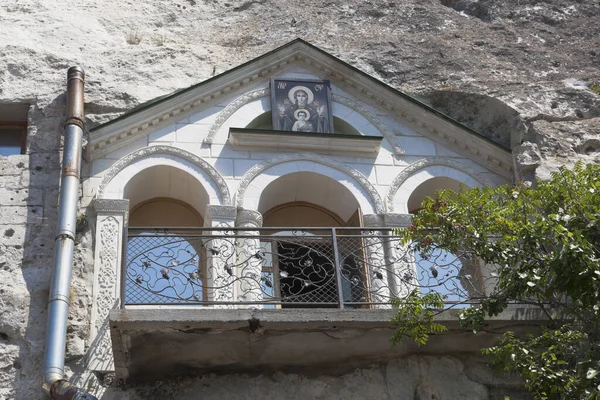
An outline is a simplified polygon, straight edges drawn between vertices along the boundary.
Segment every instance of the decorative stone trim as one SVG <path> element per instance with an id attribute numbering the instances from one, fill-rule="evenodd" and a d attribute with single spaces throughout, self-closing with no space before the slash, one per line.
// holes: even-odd
<path id="1" fill-rule="evenodd" d="M 383 227 L 384 225 L 384 221 L 382 216 L 378 214 L 365 214 L 367 215 L 363 215 L 363 223 L 364 227 Z"/>
<path id="2" fill-rule="evenodd" d="M 94 210 L 98 213 L 121 213 L 126 214 L 129 210 L 129 199 L 94 199 L 93 204 Z"/>
<path id="3" fill-rule="evenodd" d="M 97 218 L 97 224 L 94 284 L 92 315 L 91 343 L 88 358 L 88 368 L 97 371 L 110 371 L 114 369 L 111 341 L 109 331 L 108 321 L 109 311 L 118 305 L 118 296 L 120 284 L 119 274 L 121 258 L 122 235 L 124 218 L 114 214 Z"/>
<path id="4" fill-rule="evenodd" d="M 385 227 L 406 227 L 411 226 L 412 222 L 413 215 L 411 214 L 387 213 L 383 215 Z"/>
<path id="5" fill-rule="evenodd" d="M 149 146 L 133 152 L 123 157 L 110 167 L 104 175 L 101 183 L 98 189 L 97 198 L 102 199 L 104 195 L 104 191 L 115 176 L 127 166 L 138 160 L 153 154 L 164 154 L 173 155 L 192 163 L 200 168 L 208 174 L 218 188 L 223 205 L 231 205 L 231 198 L 228 187 L 225 181 L 216 169 L 206 162 L 197 156 L 185 150 L 169 146 Z"/>
<path id="6" fill-rule="evenodd" d="M 503 176 L 510 179 L 512 175 L 513 162 L 510 153 L 503 150 L 481 138 L 473 135 L 464 128 L 445 119 L 422 106 L 399 95 L 391 88 L 387 89 L 376 84 L 366 75 L 357 74 L 355 70 L 338 62 L 325 54 L 315 51 L 304 43 L 298 42 L 266 57 L 254 64 L 250 63 L 242 69 L 225 74 L 221 79 L 211 81 L 166 100 L 115 123 L 91 132 L 86 158 L 93 160 L 136 140 L 140 136 L 180 119 L 221 101 L 223 97 L 259 82 L 288 68 L 294 63 L 303 64 L 316 74 L 333 81 L 347 92 L 362 100 L 358 102 L 333 95 L 333 100 L 346 105 L 361 114 L 377 127 L 392 145 L 396 154 L 402 154 L 402 149 L 397 138 L 364 104 L 369 104 L 387 110 L 390 117 L 398 120 L 427 137 L 441 143 Z M 262 88 L 240 96 L 223 110 L 206 138 L 204 143 L 211 143 L 215 135 L 225 120 L 231 116 L 235 110 L 248 102 L 268 95 L 269 88 Z"/>
<path id="7" fill-rule="evenodd" d="M 394 198 L 399 189 L 407 179 L 418 171 L 430 166 L 444 166 L 452 168 L 462 172 L 470 176 L 484 186 L 495 186 L 493 182 L 486 176 L 478 172 L 473 168 L 454 160 L 441 157 L 432 157 L 419 160 L 411 164 L 396 176 L 389 187 L 387 196 L 386 197 L 387 208 L 389 212 L 394 212 Z"/>
<path id="8" fill-rule="evenodd" d="M 258 228 L 262 227 L 263 222 L 263 218 L 261 213 L 257 211 L 253 210 L 249 210 L 239 207 L 237 210 L 236 227 L 251 228 Z"/>
<path id="9" fill-rule="evenodd" d="M 205 226 L 211 226 L 210 222 L 216 220 L 229 220 L 233 221 L 237 216 L 237 209 L 235 206 L 213 205 L 206 205 L 205 220 Z"/>
<path id="10" fill-rule="evenodd" d="M 230 128 L 228 141 L 234 150 L 240 150 L 277 151 L 281 152 L 293 150 L 298 151 L 312 151 L 322 153 L 369 158 L 376 158 L 381 148 L 382 137 L 353 135 L 293 132 L 251 129 Z"/>
<path id="11" fill-rule="evenodd" d="M 367 178 L 358 171 L 345 164 L 333 159 L 323 156 L 311 153 L 297 153 L 295 154 L 289 154 L 272 158 L 256 165 L 249 170 L 242 178 L 239 185 L 236 197 L 238 207 L 244 207 L 244 198 L 246 191 L 253 180 L 264 171 L 276 165 L 293 161 L 310 161 L 331 167 L 345 173 L 356 180 L 359 185 L 369 194 L 373 207 L 377 213 L 383 213 L 384 209 L 383 202 L 375 187 L 369 182 Z"/>
<path id="12" fill-rule="evenodd" d="M 245 105 L 253 101 L 270 95 L 270 89 L 268 88 L 263 88 L 244 94 L 227 105 L 219 114 L 217 118 L 210 128 L 208 135 L 204 139 L 203 143 L 208 144 L 212 144 L 214 138 L 217 133 L 223 124 L 228 119 L 239 109 Z"/>

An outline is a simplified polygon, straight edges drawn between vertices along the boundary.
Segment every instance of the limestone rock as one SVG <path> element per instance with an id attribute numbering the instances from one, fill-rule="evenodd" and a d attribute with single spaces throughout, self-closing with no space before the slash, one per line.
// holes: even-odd
<path id="1" fill-rule="evenodd" d="M 600 5 L 597 0 L 524 0 L 391 0 L 334 2 L 322 0 L 292 4 L 284 0 L 168 0 L 149 0 L 142 2 L 75 2 L 63 0 L 3 0 L 0 17 L 0 103 L 30 103 L 27 155 L 0 157 L 0 282 L 0 369 L 0 399 L 40 399 L 40 381 L 46 314 L 58 196 L 59 161 L 65 105 L 65 76 L 67 68 L 78 63 L 86 69 L 86 120 L 89 129 L 155 97 L 198 83 L 296 38 L 302 38 L 391 85 L 416 96 L 513 151 L 523 171 L 543 178 L 559 166 L 577 161 L 600 162 L 600 97 L 588 88 L 592 83 L 600 84 Z M 228 388 L 233 384 L 246 390 L 248 399 L 273 389 L 272 398 L 301 398 L 307 392 L 314 398 L 330 398 L 341 391 L 350 398 L 411 399 L 417 394 L 437 394 L 437 384 L 424 376 L 438 373 L 434 362 L 410 357 L 384 367 L 388 393 L 378 393 L 370 383 L 384 379 L 377 367 L 337 378 L 322 376 L 315 380 L 293 375 L 252 379 L 237 376 L 199 378 L 187 387 L 177 382 L 158 383 L 130 398 L 170 398 L 172 393 L 182 393 L 181 398 L 229 398 Z M 73 276 L 77 293 L 71 306 L 74 340 L 68 353 L 74 355 L 73 370 L 81 360 L 81 337 L 86 334 L 93 271 L 90 233 L 82 235 Z M 457 395 L 483 396 L 483 385 L 491 385 L 490 398 L 501 398 L 502 391 L 467 368 L 445 377 Z M 438 359 L 459 369 L 462 362 Z M 292 391 L 300 386 L 305 392 Z"/>

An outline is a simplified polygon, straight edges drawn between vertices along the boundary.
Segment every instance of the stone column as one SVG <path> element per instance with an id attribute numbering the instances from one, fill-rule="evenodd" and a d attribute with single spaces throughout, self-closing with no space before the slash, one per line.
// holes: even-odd
<path id="1" fill-rule="evenodd" d="M 369 287 L 367 288 L 370 296 L 370 301 L 377 303 L 377 302 L 388 303 L 393 295 L 393 275 L 390 269 L 390 263 L 386 256 L 386 247 L 385 240 L 381 237 L 385 234 L 379 230 L 374 229 L 370 231 L 363 231 L 363 246 L 365 250 L 365 257 L 367 268 Z M 363 221 L 365 228 L 379 228 L 384 226 L 383 217 L 379 215 L 371 214 L 363 216 Z M 391 306 L 385 305 L 377 305 L 373 308 L 388 308 Z"/>
<path id="2" fill-rule="evenodd" d="M 398 239 L 394 237 L 393 232 L 387 232 L 391 239 L 386 241 L 386 257 L 388 261 L 391 272 L 389 276 L 393 295 L 399 298 L 407 297 L 413 290 L 419 288 L 416 272 L 416 266 L 413 262 L 414 258 L 409 245 L 402 245 Z M 404 228 L 409 227 L 412 223 L 412 214 L 407 214 L 385 213 L 383 217 L 384 226 L 388 228 Z"/>
<path id="3" fill-rule="evenodd" d="M 121 294 L 123 247 L 128 222 L 129 200 L 125 199 L 97 199 L 92 203 L 97 214 L 96 221 L 96 229 L 94 263 L 94 277 L 90 335 L 90 346 L 87 359 L 88 369 L 95 371 L 113 371 L 114 367 L 108 317 L 110 309 L 118 307 L 122 302 Z"/>
<path id="4" fill-rule="evenodd" d="M 246 231 L 239 231 L 239 236 L 236 243 L 238 264 L 239 290 L 237 300 L 241 302 L 259 302 L 263 300 L 262 281 L 262 268 L 265 257 L 264 251 L 262 251 L 258 230 L 250 230 Z M 240 228 L 260 228 L 262 225 L 262 215 L 257 211 L 239 208 L 237 213 L 236 226 Z M 261 307 L 260 305 L 251 305 L 247 308 L 252 308 Z"/>
<path id="5" fill-rule="evenodd" d="M 204 245 L 206 248 L 206 300 L 214 302 L 232 303 L 236 301 L 235 296 L 236 267 L 235 238 L 226 236 L 234 234 L 234 231 L 220 230 L 206 230 L 204 234 L 212 237 L 204 239 Z M 220 228 L 233 228 L 235 224 L 235 220 L 237 213 L 237 209 L 233 206 L 207 205 L 204 221 L 205 221 L 205 227 Z M 234 304 L 217 304 L 214 308 L 234 308 Z"/>

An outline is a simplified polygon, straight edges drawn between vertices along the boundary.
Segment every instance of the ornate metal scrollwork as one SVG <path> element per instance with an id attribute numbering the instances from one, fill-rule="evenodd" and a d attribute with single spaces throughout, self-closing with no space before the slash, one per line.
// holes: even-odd
<path id="1" fill-rule="evenodd" d="M 465 253 L 456 255 L 435 248 L 426 254 L 414 245 L 403 245 L 398 238 L 381 231 L 362 229 L 347 230 L 335 235 L 331 230 L 312 231 L 306 227 L 266 236 L 264 227 L 260 231 L 232 229 L 191 233 L 159 231 L 137 233 L 129 236 L 125 280 L 125 304 L 160 304 L 247 305 L 277 307 L 336 307 L 367 308 L 390 303 L 395 298 L 406 296 L 416 289 L 422 293 L 438 292 L 451 307 L 478 300 L 493 284 L 494 276 L 484 277 L 478 262 Z"/>

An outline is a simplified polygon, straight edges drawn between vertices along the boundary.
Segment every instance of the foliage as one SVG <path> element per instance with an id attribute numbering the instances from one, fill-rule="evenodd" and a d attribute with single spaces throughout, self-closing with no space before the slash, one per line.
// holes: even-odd
<path id="1" fill-rule="evenodd" d="M 440 334 L 448 330 L 445 326 L 434 322 L 435 315 L 434 310 L 444 308 L 444 302 L 442 296 L 437 293 L 429 293 L 421 296 L 418 290 L 414 290 L 408 297 L 401 299 L 395 299 L 393 302 L 394 307 L 399 308 L 391 323 L 396 328 L 391 340 L 393 346 L 397 345 L 405 336 L 413 340 L 420 346 L 426 344 L 431 334 Z"/>
<path id="2" fill-rule="evenodd" d="M 542 334 L 536 337 L 530 336 L 523 340 L 508 332 L 498 345 L 488 349 L 484 349 L 483 353 L 493 356 L 492 364 L 508 371 L 517 371 L 523 377 L 526 386 L 536 398 L 543 399 L 559 398 L 578 399 L 593 399 L 600 398 L 600 392 L 596 391 L 600 383 L 600 363 L 597 346 L 591 343 L 586 334 L 568 325 L 555 329 L 544 329 Z"/>
<path id="3" fill-rule="evenodd" d="M 538 336 L 521 339 L 509 333 L 500 344 L 486 351 L 498 366 L 521 373 L 529 389 L 536 399 L 599 398 L 600 385 L 595 371 L 599 370 L 600 340 L 600 166 L 577 164 L 573 170 L 562 168 L 546 181 L 539 181 L 534 188 L 521 183 L 515 187 L 476 188 L 455 193 L 451 191 L 443 191 L 424 201 L 410 228 L 398 232 L 406 243 L 415 243 L 419 250 L 426 254 L 436 247 L 454 253 L 465 252 L 479 259 L 483 264 L 496 266 L 497 281 L 494 291 L 488 297 L 479 299 L 480 304 L 464 310 L 460 317 L 462 327 L 478 330 L 486 317 L 497 315 L 513 303 L 532 305 L 541 309 L 549 321 L 548 328 Z M 567 320 L 571 325 L 561 327 L 561 321 Z M 412 326 L 408 333 L 419 330 Z"/>

